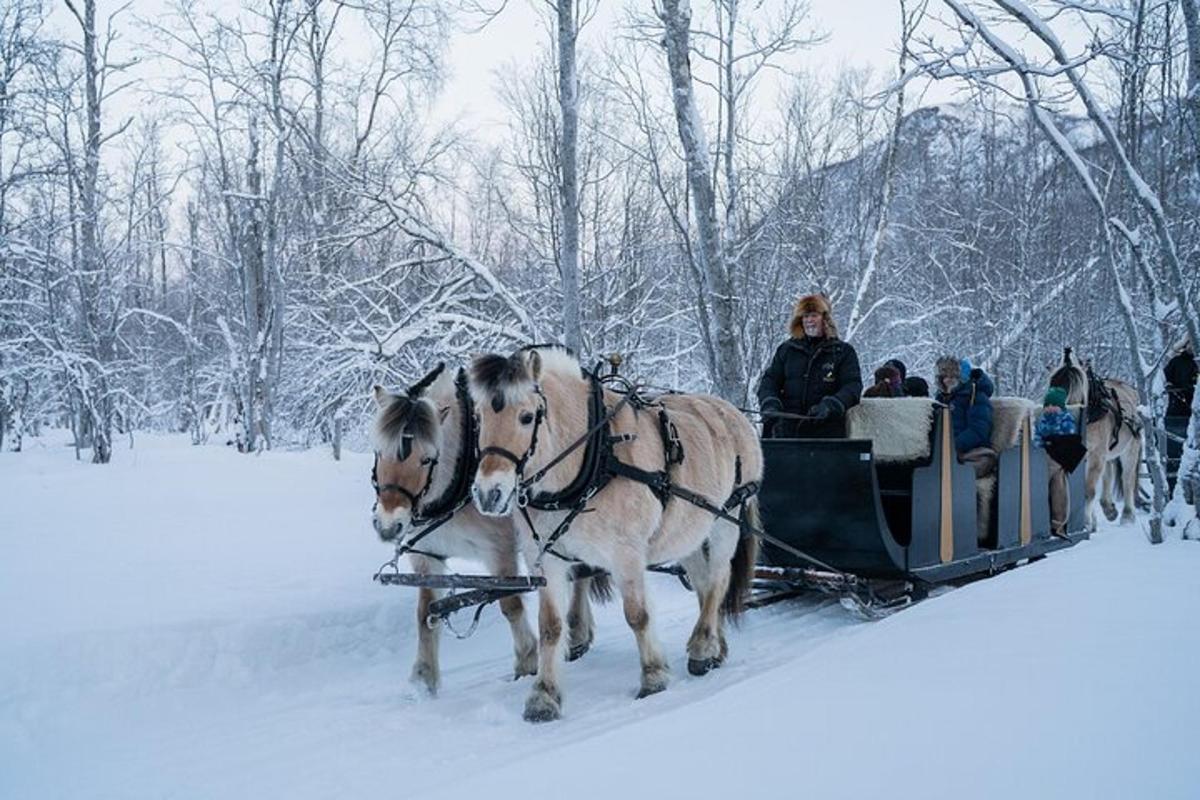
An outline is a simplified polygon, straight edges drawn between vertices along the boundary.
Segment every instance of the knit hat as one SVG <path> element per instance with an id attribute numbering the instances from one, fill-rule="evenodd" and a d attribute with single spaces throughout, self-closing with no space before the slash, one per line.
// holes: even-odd
<path id="1" fill-rule="evenodd" d="M 1043 406 L 1055 406 L 1061 408 L 1065 408 L 1068 399 L 1066 390 L 1060 387 L 1051 387 L 1045 394 L 1043 401 Z"/>

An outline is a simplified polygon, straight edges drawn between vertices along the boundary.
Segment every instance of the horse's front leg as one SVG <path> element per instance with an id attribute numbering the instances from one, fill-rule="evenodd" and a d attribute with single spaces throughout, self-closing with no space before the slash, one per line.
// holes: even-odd
<path id="1" fill-rule="evenodd" d="M 562 656 L 564 610 L 569 589 L 568 563 L 547 555 L 543 564 L 543 573 L 547 584 L 539 590 L 539 621 L 538 676 L 531 688 L 524 710 L 524 720 L 532 722 L 544 722 L 561 718 L 562 695 L 559 677 Z"/>
<path id="2" fill-rule="evenodd" d="M 514 656 L 514 680 L 524 676 L 536 674 L 538 666 L 537 658 L 538 644 L 525 612 L 525 607 L 520 594 L 500 599 L 499 604 L 502 612 L 509 624 L 513 638 Z M 516 544 L 512 537 L 506 537 L 488 557 L 488 566 L 494 576 L 510 577 L 518 575 Z"/>
<path id="3" fill-rule="evenodd" d="M 431 605 L 441 594 L 440 590 L 423 587 L 419 589 L 417 607 L 417 626 L 418 646 L 416 659 L 411 672 L 411 681 L 422 687 L 432 695 L 436 695 L 440 684 L 440 673 L 438 653 L 441 627 L 440 622 L 431 627 L 427 623 Z M 439 560 L 418 556 L 411 556 L 415 573 L 425 575 L 446 573 L 445 565 Z"/>

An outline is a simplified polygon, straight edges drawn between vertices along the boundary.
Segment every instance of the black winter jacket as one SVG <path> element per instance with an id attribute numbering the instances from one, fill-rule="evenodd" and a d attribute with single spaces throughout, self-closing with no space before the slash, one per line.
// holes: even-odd
<path id="1" fill-rule="evenodd" d="M 1198 367 L 1196 359 L 1191 352 L 1185 351 L 1175 355 L 1167 364 L 1164 370 L 1168 400 L 1167 416 L 1190 416 L 1192 402 L 1197 382 Z"/>
<path id="2" fill-rule="evenodd" d="M 863 388 L 860 366 L 856 352 L 850 344 L 837 339 L 826 338 L 792 337 L 780 345 L 759 383 L 757 394 L 761 408 L 778 399 L 784 412 L 805 415 L 816 405 L 823 404 L 831 411 L 829 418 L 821 423 L 801 423 L 785 420 L 775 426 L 775 435 L 811 438 L 836 438 L 845 436 L 845 412 L 859 401 Z"/>

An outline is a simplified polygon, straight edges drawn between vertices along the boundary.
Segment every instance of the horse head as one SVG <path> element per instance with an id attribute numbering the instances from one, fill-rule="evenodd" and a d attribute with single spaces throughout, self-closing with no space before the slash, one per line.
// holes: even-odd
<path id="1" fill-rule="evenodd" d="M 546 400 L 540 385 L 542 359 L 538 349 L 523 349 L 507 357 L 495 354 L 480 355 L 470 368 L 470 390 L 479 424 L 479 462 L 472 491 L 474 503 L 481 513 L 492 516 L 503 516 L 510 513 L 527 465 L 536 454 L 539 433 L 546 415 Z"/>
<path id="2" fill-rule="evenodd" d="M 375 455 L 372 480 L 376 493 L 376 502 L 373 514 L 374 527 L 383 540 L 387 541 L 397 538 L 413 519 L 421 502 L 432 486 L 443 445 L 442 424 L 450 408 L 438 406 L 437 399 L 423 396 L 445 367 L 440 363 L 436 369 L 402 395 L 390 394 L 378 385 L 374 387 L 374 396 L 377 406 L 372 432 Z"/>
<path id="3" fill-rule="evenodd" d="M 1073 352 L 1072 348 L 1065 347 L 1061 364 L 1054 368 L 1048 380 L 1048 386 L 1063 388 L 1067 393 L 1067 401 L 1068 405 L 1086 406 L 1088 402 L 1088 390 L 1089 382 L 1086 368 L 1080 362 Z"/>

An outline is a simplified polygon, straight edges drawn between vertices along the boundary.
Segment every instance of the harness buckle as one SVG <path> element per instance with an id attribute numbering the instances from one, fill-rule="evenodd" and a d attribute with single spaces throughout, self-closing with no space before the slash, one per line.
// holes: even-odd
<path id="1" fill-rule="evenodd" d="M 530 494 L 527 488 L 519 488 L 517 492 L 517 507 L 523 509 L 527 507 L 530 499 Z"/>

